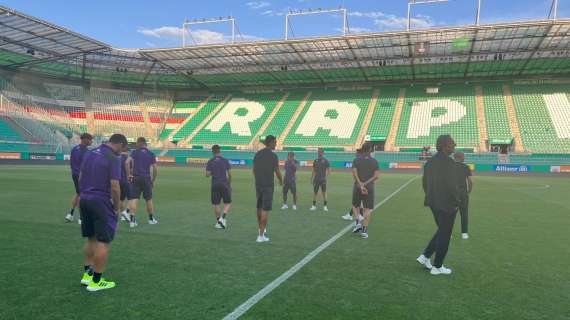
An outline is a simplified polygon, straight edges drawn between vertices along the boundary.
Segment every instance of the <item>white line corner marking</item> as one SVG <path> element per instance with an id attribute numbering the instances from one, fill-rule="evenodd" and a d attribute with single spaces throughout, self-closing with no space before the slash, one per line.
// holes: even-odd
<path id="1" fill-rule="evenodd" d="M 280 285 L 287 280 L 319 254 L 350 230 L 352 229 L 353 225 L 352 223 L 345 227 L 338 233 L 315 249 L 296 264 L 243 303 L 230 313 L 223 318 L 223 320 L 231 320 L 238 319 L 257 303 Z M 415 176 L 397 189 L 376 205 L 373 210 L 375 210 L 384 204 L 401 191 L 417 178 L 419 176 Z"/>

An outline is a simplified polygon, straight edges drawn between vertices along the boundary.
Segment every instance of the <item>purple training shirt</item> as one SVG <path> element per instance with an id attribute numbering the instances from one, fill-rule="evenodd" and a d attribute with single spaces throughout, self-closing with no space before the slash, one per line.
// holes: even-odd
<path id="1" fill-rule="evenodd" d="M 82 162 L 85 155 L 89 150 L 88 150 L 87 146 L 83 144 L 79 144 L 72 149 L 70 155 L 70 164 L 72 175 L 79 175 L 81 167 Z"/>
<path id="2" fill-rule="evenodd" d="M 147 148 L 143 147 L 143 148 L 133 150 L 130 155 L 133 160 L 133 175 L 136 176 L 151 178 L 150 171 L 150 166 L 156 163 L 156 158 L 153 152 L 149 151 Z"/>
<path id="3" fill-rule="evenodd" d="M 88 200 L 101 200 L 110 201 L 111 197 L 111 180 L 120 180 L 121 174 L 121 163 L 120 159 L 109 146 L 103 144 L 92 150 L 85 155 L 83 163 L 81 167 L 80 186 L 81 193 L 80 198 Z"/>
<path id="4" fill-rule="evenodd" d="M 285 163 L 285 181 L 294 182 L 296 181 L 296 175 L 297 167 L 299 163 L 297 160 L 287 160 Z"/>
<path id="5" fill-rule="evenodd" d="M 231 165 L 227 159 L 221 156 L 215 156 L 208 161 L 206 168 L 207 171 L 211 172 L 212 178 L 212 185 L 219 184 L 227 184 L 228 182 L 227 175 L 227 171 L 231 170 Z"/>

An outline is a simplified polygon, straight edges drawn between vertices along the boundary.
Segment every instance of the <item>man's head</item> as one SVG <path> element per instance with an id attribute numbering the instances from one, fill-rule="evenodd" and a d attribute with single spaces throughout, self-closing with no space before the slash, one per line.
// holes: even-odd
<path id="1" fill-rule="evenodd" d="M 272 150 L 274 150 L 276 147 L 276 142 L 277 144 L 276 137 L 272 135 L 267 135 L 264 141 L 264 145 L 268 148 Z"/>
<path id="2" fill-rule="evenodd" d="M 145 148 L 147 145 L 146 139 L 143 137 L 138 137 L 136 143 L 136 147 L 140 149 L 141 148 Z"/>
<path id="3" fill-rule="evenodd" d="M 122 153 L 127 154 L 128 154 L 129 150 L 129 148 L 128 144 L 125 144 L 121 151 Z"/>
<path id="4" fill-rule="evenodd" d="M 456 162 L 458 162 L 463 163 L 465 160 L 465 156 L 463 152 L 455 152 L 454 154 L 454 158 Z"/>
<path id="5" fill-rule="evenodd" d="M 113 151 L 117 155 L 121 153 L 121 151 L 128 147 L 128 142 L 125 136 L 121 134 L 113 134 L 110 138 L 107 144 Z"/>
<path id="6" fill-rule="evenodd" d="M 362 153 L 362 148 L 358 148 L 357 150 L 356 148 L 356 153 L 357 155 L 361 155 L 363 152 Z"/>
<path id="7" fill-rule="evenodd" d="M 81 144 L 88 146 L 90 146 L 92 144 L 93 136 L 91 134 L 87 133 L 84 133 L 80 135 Z"/>
<path id="8" fill-rule="evenodd" d="M 318 151 L 318 157 L 321 158 L 324 156 L 324 150 L 321 148 L 319 148 Z"/>
<path id="9" fill-rule="evenodd" d="M 437 151 L 449 156 L 450 155 L 454 152 L 456 145 L 451 135 L 440 135 L 437 140 L 436 145 L 436 147 Z"/>
<path id="10" fill-rule="evenodd" d="M 214 155 L 218 155 L 220 154 L 220 150 L 221 150 L 220 146 L 216 144 L 217 145 L 213 145 L 212 148 L 212 152 Z"/>
<path id="11" fill-rule="evenodd" d="M 295 156 L 294 157 L 294 152 L 290 151 L 289 153 L 288 151 L 288 160 L 294 160 Z"/>
<path id="12" fill-rule="evenodd" d="M 373 147 L 371 143 L 367 142 L 363 144 L 361 148 L 363 154 L 369 154 L 373 151 Z"/>

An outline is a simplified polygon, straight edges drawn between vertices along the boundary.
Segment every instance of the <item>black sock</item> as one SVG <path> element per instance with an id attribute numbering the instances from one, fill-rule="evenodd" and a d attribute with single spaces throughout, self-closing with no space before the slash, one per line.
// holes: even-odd
<path id="1" fill-rule="evenodd" d="M 316 201 L 313 201 L 313 206 L 316 206 Z"/>
<path id="2" fill-rule="evenodd" d="M 135 222 L 135 217 L 136 216 L 132 215 L 130 217 L 131 222 Z"/>
<path id="3" fill-rule="evenodd" d="M 327 206 L 327 201 L 324 201 L 324 206 Z"/>
<path id="4" fill-rule="evenodd" d="M 74 214 L 74 212 L 75 208 L 72 208 L 72 210 L 71 208 L 69 213 L 72 217 Z"/>
<path id="5" fill-rule="evenodd" d="M 362 228 L 362 233 L 367 233 L 367 228 L 368 227 L 364 226 Z"/>
<path id="6" fill-rule="evenodd" d="M 102 273 L 100 273 L 95 272 L 93 273 L 93 277 L 92 281 L 95 283 L 98 283 L 101 279 Z"/>
<path id="7" fill-rule="evenodd" d="M 93 268 L 91 266 L 87 265 L 85 265 L 84 268 L 84 272 L 91 276 L 93 275 Z"/>
<path id="8" fill-rule="evenodd" d="M 225 219 L 227 214 L 225 213 L 223 213 L 222 218 Z"/>
<path id="9" fill-rule="evenodd" d="M 127 207 L 126 212 L 129 213 L 130 213 L 130 211 Z"/>
<path id="10" fill-rule="evenodd" d="M 153 220 L 154 218 L 153 219 L 153 214 L 149 214 L 149 220 Z"/>

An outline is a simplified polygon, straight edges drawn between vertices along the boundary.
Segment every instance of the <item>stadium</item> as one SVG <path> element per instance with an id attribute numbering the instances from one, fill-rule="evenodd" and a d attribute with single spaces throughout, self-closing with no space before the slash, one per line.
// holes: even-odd
<path id="1" fill-rule="evenodd" d="M 193 37 L 190 29 L 201 23 L 231 23 L 233 34 L 221 43 L 197 44 L 186 38 L 181 47 L 122 49 L 10 7 L 0 6 L 0 183 L 4 191 L 0 219 L 1 288 L 0 319 L 100 319 L 102 313 L 120 319 L 344 319 L 360 317 L 376 319 L 570 319 L 569 203 L 566 197 L 570 158 L 570 20 L 557 16 L 558 1 L 553 1 L 545 18 L 513 22 L 479 23 L 479 7 L 475 24 L 410 29 L 410 10 L 407 30 L 350 33 L 347 8 L 291 10 L 285 13 L 285 39 L 238 40 L 235 17 L 184 21 L 182 35 Z M 159 172 L 153 192 L 158 225 L 148 225 L 142 203 L 137 228 L 120 221 L 104 275 L 117 282 L 116 289 L 92 294 L 80 288 L 84 242 L 77 223 L 63 223 L 74 189 L 68 164 L 73 150 L 86 132 L 92 136 L 93 148 L 109 142 L 116 133 L 124 134 L 132 150 L 142 136 L 155 156 Z M 441 135 L 451 135 L 473 174 L 469 239 L 462 238 L 458 216 L 445 263 L 454 267 L 451 276 L 431 276 L 415 261 L 436 228 L 432 215 L 424 205 L 422 174 L 426 160 L 436 154 L 436 142 Z M 291 151 L 298 161 L 299 210 L 281 210 L 281 188 L 276 185 L 267 229 L 272 241 L 257 244 L 256 197 L 251 166 L 270 135 L 278 140 L 274 152 L 282 169 Z M 368 240 L 352 234 L 352 223 L 341 219 L 351 206 L 355 152 L 367 144 L 380 170 Z M 204 175 L 215 144 L 232 167 L 231 189 L 233 200 L 226 230 L 215 230 L 210 197 L 210 182 Z M 342 19 L 341 34 L 294 38 L 289 18 L 333 13 Z M 329 160 L 328 212 L 323 212 L 321 198 L 311 208 L 317 149 Z M 408 11 L 416 5 L 443 1 L 409 1 Z"/>

